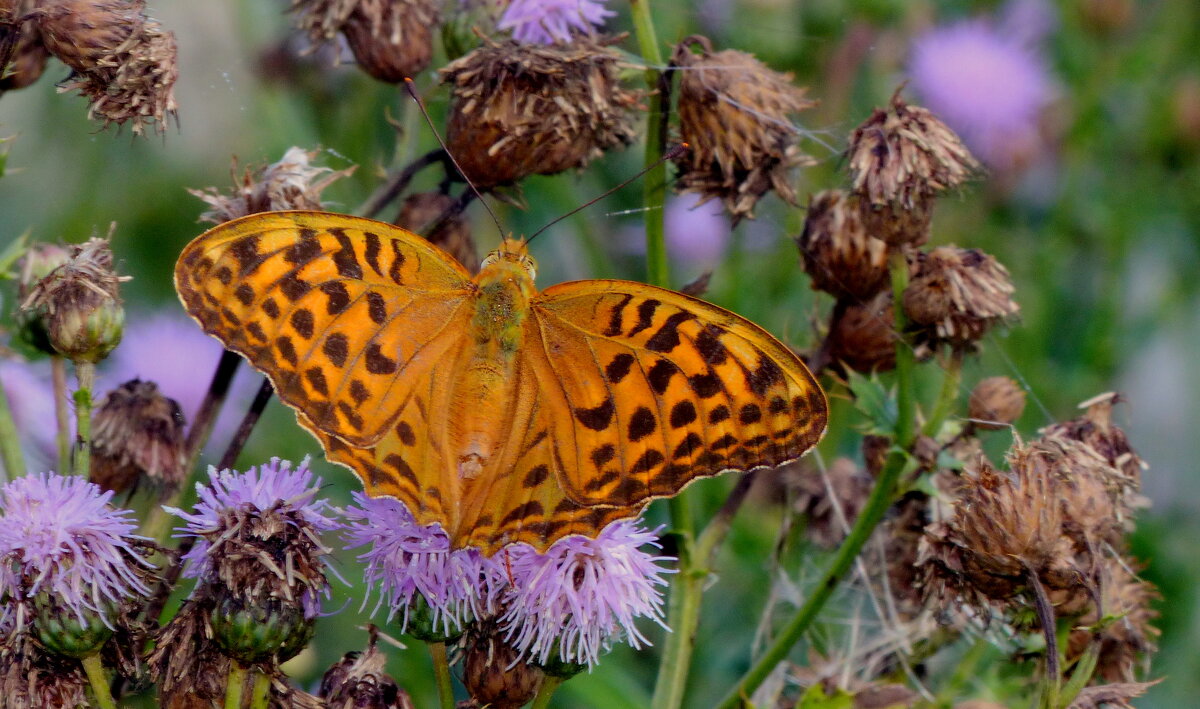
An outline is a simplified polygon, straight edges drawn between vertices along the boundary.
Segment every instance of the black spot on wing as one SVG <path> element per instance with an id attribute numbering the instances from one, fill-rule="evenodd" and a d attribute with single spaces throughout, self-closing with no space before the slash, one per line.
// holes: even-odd
<path id="1" fill-rule="evenodd" d="M 656 361 L 647 372 L 647 378 L 654 392 L 659 395 L 664 394 L 669 386 L 670 381 L 673 376 L 681 370 L 672 362 L 664 359 Z"/>
<path id="2" fill-rule="evenodd" d="M 363 272 L 356 255 L 351 241 L 344 229 L 337 227 L 331 227 L 328 231 L 338 241 L 339 248 L 331 255 L 339 275 L 344 278 L 360 280 L 363 276 Z"/>
<path id="3" fill-rule="evenodd" d="M 615 412 L 615 407 L 613 399 L 609 398 L 595 407 L 589 408 L 575 408 L 574 413 L 576 418 L 581 424 L 590 429 L 596 431 L 604 430 L 610 426 Z"/>
<path id="4" fill-rule="evenodd" d="M 640 303 L 637 309 L 639 319 L 627 335 L 631 337 L 649 328 L 653 321 L 653 316 L 657 308 L 661 305 L 661 301 L 654 299 L 649 299 Z"/>
<path id="5" fill-rule="evenodd" d="M 608 325 L 603 334 L 609 337 L 620 335 L 623 331 L 623 312 L 626 305 L 632 300 L 633 296 L 629 294 L 623 294 L 619 302 L 612 308 Z"/>
<path id="6" fill-rule="evenodd" d="M 630 419 L 628 427 L 628 434 L 630 439 L 635 442 L 640 441 L 654 432 L 657 426 L 657 421 L 653 413 L 646 407 L 639 407 Z"/>
<path id="7" fill-rule="evenodd" d="M 635 359 L 633 355 L 628 353 L 620 353 L 613 358 L 608 364 L 605 369 L 605 375 L 609 382 L 616 384 L 623 380 L 628 374 Z"/>
<path id="8" fill-rule="evenodd" d="M 680 341 L 678 327 L 681 323 L 697 318 L 693 313 L 681 310 L 669 316 L 664 323 L 646 343 L 648 349 L 658 352 L 669 352 L 673 350 L 679 345 Z"/>

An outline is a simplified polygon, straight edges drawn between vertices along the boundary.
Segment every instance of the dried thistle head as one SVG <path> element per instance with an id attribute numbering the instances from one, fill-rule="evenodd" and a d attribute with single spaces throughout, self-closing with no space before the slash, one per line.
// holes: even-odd
<path id="1" fill-rule="evenodd" d="M 504 631 L 498 628 L 494 622 L 483 621 L 469 631 L 465 638 L 466 648 L 464 662 L 464 683 L 472 700 L 479 706 L 494 709 L 519 709 L 531 700 L 544 680 L 545 672 L 525 659 L 510 645 L 504 641 Z"/>
<path id="2" fill-rule="evenodd" d="M 859 301 L 867 300 L 881 291 L 888 283 L 887 245 L 869 234 L 864 227 L 856 199 L 839 190 L 826 190 L 810 196 L 804 228 L 797 241 L 802 257 L 803 268 L 810 276 L 813 288 L 830 294 L 836 297 Z"/>
<path id="3" fill-rule="evenodd" d="M 894 322 L 891 293 L 885 290 L 863 304 L 841 301 L 835 307 L 830 329 L 825 340 L 826 360 L 834 365 L 858 372 L 889 371 L 895 367 L 895 345 L 897 338 Z"/>
<path id="4" fill-rule="evenodd" d="M 1109 391 L 1080 404 L 1079 408 L 1085 409 L 1085 413 L 1074 419 L 1046 427 L 1039 432 L 1046 437 L 1057 435 L 1080 441 L 1089 445 L 1122 473 L 1125 487 L 1134 506 L 1144 506 L 1144 502 L 1132 499 L 1140 488 L 1141 473 L 1149 467 L 1137 454 L 1130 444 L 1126 433 L 1112 421 L 1113 406 L 1122 400 L 1119 394 Z"/>
<path id="5" fill-rule="evenodd" d="M 734 50 L 713 51 L 709 39 L 696 35 L 683 40 L 676 48 L 672 60 L 681 75 L 678 104 L 681 138 L 691 148 L 675 160 L 679 170 L 676 190 L 700 193 L 704 201 L 719 197 L 735 221 L 752 216 L 757 201 L 771 189 L 789 204 L 797 204 L 789 173 L 792 168 L 816 162 L 802 152 L 797 144 L 801 133 L 793 123 L 793 116 L 815 104 L 804 98 L 805 90 L 793 85 L 791 75 L 773 71 L 750 54 Z M 693 53 L 693 47 L 700 47 L 700 53 Z"/>
<path id="6" fill-rule="evenodd" d="M 391 83 L 399 83 L 428 67 L 432 57 L 433 37 L 441 21 L 440 4 L 434 0 L 293 0 L 292 9 L 296 14 L 296 23 L 316 45 L 334 40 L 339 32 L 344 35 L 360 67 L 375 79 Z"/>
<path id="7" fill-rule="evenodd" d="M 795 509 L 807 517 L 805 533 L 818 546 L 829 549 L 836 547 L 845 537 L 850 525 L 856 520 L 870 492 L 873 478 L 850 458 L 836 458 L 825 470 L 817 471 L 789 467 L 785 480 L 793 492 Z"/>
<path id="8" fill-rule="evenodd" d="M 311 165 L 312 161 L 320 151 L 307 151 L 296 146 L 287 150 L 279 161 L 253 171 L 247 168 L 239 178 L 236 157 L 232 168 L 234 187 L 226 194 L 214 187 L 198 190 L 188 189 L 189 193 L 205 202 L 211 208 L 200 215 L 200 221 L 218 224 L 254 213 L 285 210 L 322 210 L 321 192 L 335 181 L 353 173 L 356 166 L 336 171 L 331 168 Z"/>
<path id="9" fill-rule="evenodd" d="M 918 343 L 934 346 L 944 342 L 959 348 L 967 348 L 980 339 L 993 326 L 1017 315 L 1019 308 L 1011 297 L 1015 290 L 1007 270 L 991 256 L 979 250 L 944 246 L 917 255 L 916 270 L 904 293 L 903 307 L 910 321 L 921 328 L 917 333 Z"/>
<path id="10" fill-rule="evenodd" d="M 930 497 L 918 491 L 911 491 L 893 505 L 894 513 L 885 522 L 881 535 L 884 545 L 885 573 L 898 610 L 902 615 L 910 618 L 919 614 L 924 605 L 921 578 L 921 570 L 917 563 L 920 557 L 921 542 L 930 523 Z"/>
<path id="11" fill-rule="evenodd" d="M 132 379 L 109 392 L 94 413 L 90 480 L 105 489 L 122 492 L 144 481 L 150 483 L 165 496 L 178 489 L 185 476 L 185 420 L 178 403 L 162 395 L 154 382 Z"/>
<path id="12" fill-rule="evenodd" d="M 42 709 L 46 707 L 78 707 L 89 706 L 88 683 L 80 663 L 77 659 L 54 656 L 43 651 L 29 633 L 9 633 L 0 644 L 0 690 L 3 694 L 5 707 L 12 709 Z"/>
<path id="13" fill-rule="evenodd" d="M 618 79 L 619 56 L 600 41 L 582 38 L 568 45 L 539 45 L 489 41 L 440 70 L 442 82 L 451 86 L 452 100 L 446 144 L 469 180 L 482 189 L 511 184 L 531 174 L 553 174 L 582 166 L 612 147 L 627 145 L 636 137 L 630 122 L 630 110 L 637 102 L 636 94 L 622 88 Z"/>
<path id="14" fill-rule="evenodd" d="M 385 672 L 387 656 L 377 648 L 378 630 L 370 625 L 368 646 L 364 652 L 349 652 L 326 672 L 322 678 L 318 694 L 324 701 L 323 706 L 329 709 L 414 709 L 409 695 Z"/>
<path id="15" fill-rule="evenodd" d="M 933 199 L 938 193 L 959 186 L 981 168 L 956 134 L 924 107 L 906 104 L 897 91 L 887 109 L 876 109 L 868 119 L 853 131 L 849 139 L 848 156 L 853 191 L 859 198 L 868 232 L 890 244 L 921 244 L 927 240 Z"/>
<path id="16" fill-rule="evenodd" d="M 1100 654 L 1096 673 L 1108 682 L 1133 682 L 1139 674 L 1139 670 L 1145 670 L 1151 655 L 1157 651 L 1157 640 L 1162 632 L 1151 624 L 1160 616 L 1152 604 L 1161 599 L 1161 595 L 1153 585 L 1137 577 L 1132 560 L 1109 556 L 1105 561 L 1102 585 L 1102 606 L 1107 623 L 1094 615 L 1081 619 L 1079 626 L 1093 621 L 1100 624 L 1094 640 L 1100 642 Z"/>
<path id="17" fill-rule="evenodd" d="M 60 92 L 76 90 L 90 100 L 89 118 L 104 120 L 105 125 L 131 123 L 134 134 L 141 135 L 149 126 L 161 133 L 165 131 L 166 121 L 178 111 L 173 90 L 178 73 L 174 33 L 163 30 L 158 22 L 144 14 L 145 0 L 46 0 L 38 8 L 35 21 L 46 49 L 74 71 L 60 86 Z"/>
<path id="18" fill-rule="evenodd" d="M 972 389 L 968 402 L 968 414 L 977 428 L 992 430 L 1002 429 L 1019 419 L 1024 410 L 1026 399 L 1025 391 L 1014 379 L 1002 376 L 984 378 Z"/>
<path id="19" fill-rule="evenodd" d="M 460 203 L 451 196 L 437 192 L 423 192 L 410 194 L 405 200 L 395 223 L 400 226 L 426 236 L 427 240 L 439 246 L 453 257 L 469 271 L 473 273 L 478 272 L 480 261 L 472 235 L 470 223 L 457 208 Z M 436 227 L 432 233 L 425 232 Z"/>
<path id="20" fill-rule="evenodd" d="M 49 54 L 41 38 L 39 30 L 31 19 L 23 19 L 33 4 L 28 0 L 4 0 L 0 5 L 0 94 L 29 86 L 39 78 L 44 71 Z"/>

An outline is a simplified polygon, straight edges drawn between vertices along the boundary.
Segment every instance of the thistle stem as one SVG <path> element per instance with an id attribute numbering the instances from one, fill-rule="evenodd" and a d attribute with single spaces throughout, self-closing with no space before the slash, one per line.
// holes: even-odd
<path id="1" fill-rule="evenodd" d="M 19 477 L 24 473 L 24 461 L 20 444 L 20 440 L 2 382 L 0 382 L 0 458 L 3 462 L 3 469 L 0 473 L 0 483 Z"/>
<path id="2" fill-rule="evenodd" d="M 940 392 L 931 414 L 922 431 L 925 436 L 936 437 L 939 431 L 952 410 L 956 402 L 962 378 L 962 368 L 964 357 L 963 349 L 954 346 L 951 351 L 951 357 L 945 368 Z"/>
<path id="3" fill-rule="evenodd" d="M 270 702 L 270 694 L 271 680 L 270 676 L 260 670 L 256 670 L 254 674 L 251 697 L 251 709 L 268 709 Z"/>
<path id="4" fill-rule="evenodd" d="M 117 705 L 111 693 L 105 671 L 103 667 L 100 654 L 96 653 L 80 660 L 94 695 L 96 702 L 101 709 L 116 709 Z"/>
<path id="5" fill-rule="evenodd" d="M 734 709 L 742 705 L 770 674 L 778 663 L 785 659 L 793 646 L 804 634 L 852 567 L 861 550 L 891 506 L 899 480 L 915 468 L 915 461 L 906 453 L 915 436 L 915 406 L 913 392 L 913 371 L 915 363 L 911 346 L 902 336 L 907 323 L 901 307 L 903 292 L 907 285 L 907 263 L 902 253 L 892 253 L 891 268 L 896 330 L 899 336 L 896 341 L 898 414 L 894 436 L 898 446 L 891 451 L 864 506 L 849 533 L 838 549 L 832 562 L 804 603 L 767 649 L 719 704 L 717 709 Z"/>
<path id="6" fill-rule="evenodd" d="M 243 696 L 245 680 L 247 676 L 248 670 L 235 661 L 231 661 L 230 669 L 227 678 L 227 684 L 224 705 L 225 709 L 242 709 Z"/>
<path id="7" fill-rule="evenodd" d="M 67 385 L 66 362 L 64 357 L 56 355 L 51 357 L 51 367 L 56 423 L 56 438 L 58 457 L 58 471 L 66 471 L 70 469 L 70 417 L 67 402 Z"/>
<path id="8" fill-rule="evenodd" d="M 669 268 L 666 255 L 663 217 L 666 189 L 666 164 L 660 161 L 666 146 L 666 126 L 662 118 L 669 107 L 663 103 L 663 93 L 659 90 L 660 70 L 663 60 L 650 11 L 650 0 L 631 0 L 630 4 L 635 33 L 643 59 L 648 63 L 645 78 L 650 93 L 647 139 L 644 162 L 647 171 L 643 179 L 643 193 L 647 254 L 647 278 L 650 283 L 665 287 L 669 285 Z"/>
<path id="9" fill-rule="evenodd" d="M 562 678 L 550 675 L 547 675 L 544 679 L 535 696 L 531 705 L 530 709 L 546 709 L 549 705 L 550 700 L 557 689 L 563 682 Z"/>
<path id="10" fill-rule="evenodd" d="M 93 399 L 92 395 L 95 377 L 95 366 L 93 362 L 77 361 L 75 365 L 78 386 L 73 396 L 76 414 L 76 446 L 73 473 L 78 476 L 87 478 L 90 472 L 90 447 L 91 443 L 90 428 Z"/>
<path id="11" fill-rule="evenodd" d="M 1062 681 L 1059 652 L 1057 640 L 1057 623 L 1051 602 L 1035 570 L 1027 567 L 1025 576 L 1034 600 L 1033 605 L 1045 638 L 1046 648 L 1046 673 L 1043 679 L 1040 706 L 1044 709 L 1060 709 L 1059 695 L 1062 688 Z"/>
<path id="12" fill-rule="evenodd" d="M 436 685 L 438 690 L 439 704 L 440 709 L 454 709 L 455 705 L 452 681 L 446 645 L 440 642 L 430 642 L 428 644 L 432 658 Z"/>

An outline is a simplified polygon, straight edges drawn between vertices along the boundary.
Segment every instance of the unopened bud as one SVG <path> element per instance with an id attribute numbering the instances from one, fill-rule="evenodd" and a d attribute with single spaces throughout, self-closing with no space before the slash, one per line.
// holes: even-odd
<path id="1" fill-rule="evenodd" d="M 247 665 L 271 660 L 281 663 L 297 655 L 313 637 L 316 619 L 307 618 L 302 608 L 296 603 L 280 600 L 264 600 L 257 603 L 248 603 L 234 596 L 225 594 L 218 600 L 210 619 L 215 641 L 225 654 L 243 665 Z"/>
<path id="2" fill-rule="evenodd" d="M 1026 401 L 1026 396 L 1024 391 L 1016 381 L 1004 376 L 996 376 L 981 380 L 971 392 L 968 404 L 968 414 L 978 428 L 989 430 L 997 430 L 1015 422 L 1022 415 Z"/>
<path id="3" fill-rule="evenodd" d="M 531 700 L 539 688 L 544 677 L 542 670 L 519 659 L 517 652 L 495 633 L 482 636 L 473 642 L 466 651 L 464 670 L 464 682 L 472 699 L 479 705 L 497 709 L 518 709 Z"/>

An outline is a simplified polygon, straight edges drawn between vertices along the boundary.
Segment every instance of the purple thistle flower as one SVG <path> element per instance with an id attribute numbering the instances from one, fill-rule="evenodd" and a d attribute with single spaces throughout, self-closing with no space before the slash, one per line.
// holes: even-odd
<path id="1" fill-rule="evenodd" d="M 987 20 L 970 20 L 932 30 L 916 40 L 912 48 L 909 68 L 914 89 L 922 98 L 926 106 L 962 137 L 967 146 L 985 163 L 999 171 L 1020 168 L 1038 153 L 1040 144 L 1039 118 L 1054 96 L 1053 82 L 1043 56 L 1026 42 L 1027 33 L 1001 32 Z"/>
<path id="2" fill-rule="evenodd" d="M 423 600 L 430 609 L 433 629 L 446 636 L 456 634 L 472 619 L 493 608 L 500 589 L 507 583 L 504 566 L 495 559 L 489 559 L 473 548 L 451 550 L 449 538 L 439 525 L 422 526 L 417 523 L 404 504 L 395 499 L 382 497 L 372 498 L 356 491 L 353 498 L 359 506 L 345 509 L 348 522 L 344 534 L 348 550 L 370 545 L 358 558 L 366 563 L 365 579 L 370 587 L 379 584 L 380 598 L 373 613 L 386 601 L 389 621 L 402 612 L 402 628 L 407 630 L 414 601 Z"/>
<path id="3" fill-rule="evenodd" d="M 562 538 L 541 555 L 525 544 L 508 548 L 513 581 L 501 602 L 507 609 L 501 620 L 506 639 L 517 651 L 539 665 L 558 659 L 567 663 L 593 666 L 614 640 L 627 640 L 635 649 L 649 642 L 633 623 L 637 616 L 649 617 L 665 629 L 662 614 L 664 574 L 673 572 L 655 562 L 674 560 L 669 557 L 655 556 L 641 549 L 645 544 L 659 548 L 656 533 L 642 529 L 637 521 L 623 520 L 610 524 L 594 539 L 578 536 Z"/>
<path id="4" fill-rule="evenodd" d="M 343 525 L 331 516 L 338 512 L 327 500 L 315 498 L 322 482 L 320 478 L 314 478 L 307 457 L 294 469 L 291 462 L 272 457 L 269 463 L 253 467 L 242 473 L 231 470 L 218 471 L 210 465 L 208 485 L 196 483 L 198 500 L 190 514 L 173 507 L 163 508 L 186 521 L 186 526 L 177 528 L 178 536 L 196 536 L 197 544 L 182 558 L 187 564 L 183 572 L 184 576 L 196 578 L 207 576 L 213 567 L 212 555 L 221 545 L 221 537 L 211 541 L 208 536 L 222 530 L 226 524 L 225 516 L 237 512 L 264 512 L 275 509 L 294 513 L 297 518 L 320 532 L 338 529 Z"/>
<path id="5" fill-rule="evenodd" d="M 28 599 L 43 592 L 63 606 L 74 611 L 79 621 L 83 624 L 85 611 L 93 611 L 108 625 L 110 611 L 124 599 L 148 595 L 152 592 L 143 580 L 144 570 L 155 568 L 143 555 L 141 542 L 149 541 L 132 533 L 137 529 L 130 510 L 113 509 L 108 503 L 113 494 L 79 477 L 65 477 L 52 472 L 18 478 L 0 488 L 0 596 Z"/>
<path id="6" fill-rule="evenodd" d="M 512 0 L 499 20 L 497 27 L 501 30 L 511 29 L 513 38 L 519 42 L 527 43 L 550 44 L 557 42 L 570 42 L 574 30 L 589 35 L 594 28 L 603 25 L 606 18 L 617 14 L 604 6 L 604 0 Z"/>

